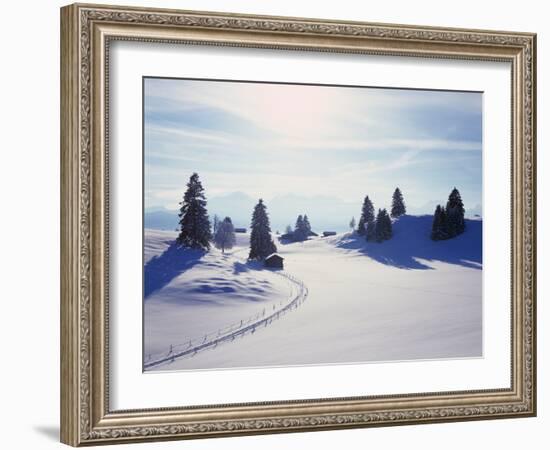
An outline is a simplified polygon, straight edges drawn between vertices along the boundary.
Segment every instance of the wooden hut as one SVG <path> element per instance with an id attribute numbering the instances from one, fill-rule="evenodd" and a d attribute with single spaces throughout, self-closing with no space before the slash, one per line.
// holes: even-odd
<path id="1" fill-rule="evenodd" d="M 277 253 L 273 253 L 265 258 L 264 263 L 265 266 L 271 268 L 283 269 L 284 268 L 283 264 L 284 258 L 278 254 Z"/>

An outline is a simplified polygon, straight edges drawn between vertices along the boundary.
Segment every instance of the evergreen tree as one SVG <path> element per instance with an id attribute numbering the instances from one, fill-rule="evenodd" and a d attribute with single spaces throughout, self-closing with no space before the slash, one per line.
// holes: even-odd
<path id="1" fill-rule="evenodd" d="M 375 215 L 374 208 L 373 204 L 367 195 L 364 200 L 362 207 L 362 210 L 360 218 L 357 229 L 358 234 L 362 235 L 366 235 L 366 225 L 375 220 Z"/>
<path id="2" fill-rule="evenodd" d="M 353 216 L 351 220 L 349 223 L 349 228 L 352 230 L 354 230 L 356 225 L 355 219 Z"/>
<path id="3" fill-rule="evenodd" d="M 403 196 L 399 188 L 397 187 L 394 192 L 392 197 L 391 218 L 397 218 L 406 213 L 406 208 L 404 203 Z"/>
<path id="4" fill-rule="evenodd" d="M 287 225 L 285 230 L 285 234 L 292 234 L 293 232 L 293 230 L 290 224 L 288 225 Z"/>
<path id="5" fill-rule="evenodd" d="M 446 206 L 445 210 L 447 218 L 447 230 L 449 237 L 454 237 L 464 232 L 465 228 L 465 221 L 464 217 L 465 213 L 464 205 L 459 192 L 455 187 L 450 194 Z"/>
<path id="6" fill-rule="evenodd" d="M 224 253 L 226 249 L 231 249 L 235 245 L 236 241 L 236 237 L 233 224 L 230 218 L 226 217 L 223 221 L 219 222 L 217 229 L 217 231 L 214 236 L 214 240 L 216 247 L 222 250 L 222 253 Z"/>
<path id="7" fill-rule="evenodd" d="M 390 239 L 392 236 L 392 225 L 391 220 L 388 214 L 386 208 L 382 209 L 379 209 L 376 220 L 375 231 L 375 241 L 380 242 Z"/>
<path id="8" fill-rule="evenodd" d="M 441 217 L 441 206 L 437 205 L 433 215 L 432 226 L 430 237 L 433 240 L 440 240 L 440 233 L 442 228 Z"/>
<path id="9" fill-rule="evenodd" d="M 178 215 L 180 219 L 179 223 L 180 227 L 180 232 L 176 241 L 181 245 L 188 247 L 207 250 L 210 248 L 211 232 L 211 228 L 206 206 L 206 199 L 204 193 L 204 189 L 200 181 L 197 173 L 193 173 L 190 178 L 182 202 L 180 202 L 181 207 Z"/>
<path id="10" fill-rule="evenodd" d="M 312 232 L 312 229 L 307 215 L 304 215 L 303 219 L 303 223 L 304 231 L 306 232 L 306 236 L 310 236 Z"/>
<path id="11" fill-rule="evenodd" d="M 265 205 L 262 199 L 260 199 L 253 212 L 251 224 L 250 246 L 249 259 L 252 260 L 260 260 L 277 251 L 276 247 L 272 239 L 269 220 Z"/>
<path id="12" fill-rule="evenodd" d="M 307 239 L 308 235 L 308 226 L 309 222 L 307 221 L 306 223 L 307 217 L 307 216 L 303 217 L 302 215 L 299 215 L 296 221 L 295 229 L 293 233 L 293 237 L 295 241 L 303 241 Z"/>
<path id="13" fill-rule="evenodd" d="M 438 204 L 435 210 L 432 224 L 431 239 L 434 240 L 443 240 L 449 237 L 447 229 L 448 227 L 446 212 L 444 207 Z"/>
<path id="14" fill-rule="evenodd" d="M 295 225 L 294 231 L 303 230 L 304 223 L 303 222 L 303 216 L 300 214 L 297 218 Z"/>
<path id="15" fill-rule="evenodd" d="M 377 221 L 373 220 L 366 224 L 366 240 L 370 242 L 376 241 L 376 222 Z"/>

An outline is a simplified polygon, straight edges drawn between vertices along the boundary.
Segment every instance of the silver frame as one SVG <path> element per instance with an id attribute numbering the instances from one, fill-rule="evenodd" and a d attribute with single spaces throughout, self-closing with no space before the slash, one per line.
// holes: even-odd
<path id="1" fill-rule="evenodd" d="M 169 439 L 207 437 L 375 426 L 532 416 L 536 415 L 536 189 L 535 132 L 536 34 L 527 33 L 441 28 L 203 12 L 75 4 L 61 9 L 61 350 L 61 441 L 74 446 Z M 108 233 L 108 74 L 109 46 L 114 40 L 246 47 L 331 52 L 511 62 L 512 71 L 512 172 L 511 176 L 512 208 L 511 240 L 512 244 L 512 347 L 510 388 L 479 391 L 412 393 L 404 395 L 298 400 L 241 404 L 124 411 L 113 411 L 109 408 L 108 259 L 109 252 Z"/>

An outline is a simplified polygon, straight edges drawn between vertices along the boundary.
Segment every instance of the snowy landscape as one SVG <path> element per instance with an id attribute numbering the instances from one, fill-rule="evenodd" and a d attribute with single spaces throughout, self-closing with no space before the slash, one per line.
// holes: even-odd
<path id="1" fill-rule="evenodd" d="M 143 371 L 195 370 L 356 363 L 483 357 L 483 256 L 481 93 L 427 91 L 147 78 L 144 85 L 143 356 Z"/>
<path id="2" fill-rule="evenodd" d="M 278 253 L 285 258 L 284 273 L 293 277 L 287 278 L 279 273 L 248 261 L 249 234 L 238 235 L 235 247 L 223 254 L 216 248 L 207 253 L 174 246 L 177 232 L 145 230 L 145 276 L 156 281 L 144 303 L 145 335 L 144 364 L 147 370 L 226 368 L 442 358 L 482 357 L 481 248 L 482 220 L 467 220 L 466 231 L 458 237 L 444 241 L 430 240 L 431 216 L 404 216 L 395 221 L 392 240 L 383 244 L 369 243 L 355 233 L 350 232 L 328 237 L 313 237 L 306 241 L 279 245 Z M 226 331 L 234 334 L 251 323 L 260 324 L 222 342 L 176 357 L 178 353 L 211 341 Z M 282 310 L 300 294 L 305 296 L 296 306 L 267 322 L 261 320 Z M 158 364 L 147 365 L 165 359 Z"/>

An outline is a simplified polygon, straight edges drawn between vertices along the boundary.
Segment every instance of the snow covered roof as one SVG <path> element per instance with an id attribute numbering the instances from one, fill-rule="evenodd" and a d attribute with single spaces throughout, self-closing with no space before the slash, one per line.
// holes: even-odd
<path id="1" fill-rule="evenodd" d="M 283 257 L 277 253 L 273 253 L 269 255 L 265 258 L 266 260 L 271 258 L 273 257 L 277 257 L 281 259 L 284 259 L 284 257 Z"/>

